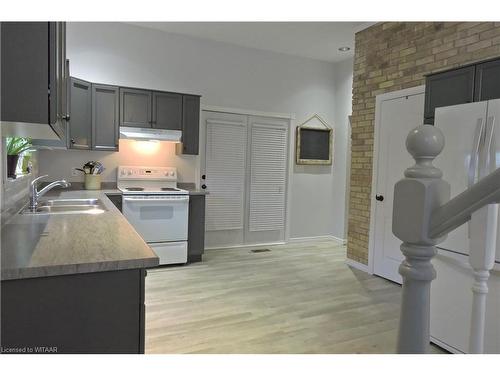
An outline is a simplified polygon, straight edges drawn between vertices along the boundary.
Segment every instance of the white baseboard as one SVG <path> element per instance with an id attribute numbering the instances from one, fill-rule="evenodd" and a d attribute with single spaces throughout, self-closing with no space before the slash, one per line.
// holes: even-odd
<path id="1" fill-rule="evenodd" d="M 369 269 L 368 265 L 366 265 L 348 258 L 346 258 L 345 262 L 347 265 L 359 270 L 363 271 L 370 274 L 372 273 L 369 270 Z"/>
<path id="2" fill-rule="evenodd" d="M 213 247 L 205 247 L 205 250 L 214 250 L 233 249 L 257 249 L 262 248 L 268 246 L 283 245 L 287 243 L 283 242 L 273 242 L 271 243 L 250 244 L 238 245 L 219 246 Z"/>
<path id="3" fill-rule="evenodd" d="M 337 237 L 329 235 L 324 236 L 304 237 L 300 237 L 290 238 L 287 243 L 293 243 L 310 242 L 329 241 L 333 241 L 337 242 L 342 245 L 345 245 L 346 241 Z"/>
<path id="4" fill-rule="evenodd" d="M 268 246 L 280 245 L 284 245 L 290 243 L 318 242 L 325 241 L 335 241 L 341 245 L 345 245 L 346 240 L 335 237 L 335 236 L 328 235 L 326 236 L 304 237 L 291 238 L 286 242 L 278 242 L 266 243 L 254 244 L 234 245 L 222 246 L 210 247 L 206 247 L 205 250 L 214 250 L 234 248 L 237 249 L 256 249 Z"/>
<path id="5" fill-rule="evenodd" d="M 347 240 L 345 239 L 340 238 L 335 236 L 331 236 L 332 239 L 338 242 L 343 245 L 346 245 L 347 244 Z"/>

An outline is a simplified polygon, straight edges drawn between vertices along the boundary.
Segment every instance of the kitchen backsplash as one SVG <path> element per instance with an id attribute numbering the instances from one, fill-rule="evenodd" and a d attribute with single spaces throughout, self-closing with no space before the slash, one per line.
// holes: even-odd
<path id="1" fill-rule="evenodd" d="M 74 182 L 83 182 L 83 175 L 79 173 L 72 175 L 72 168 L 81 168 L 85 162 L 92 160 L 101 162 L 105 168 L 101 179 L 106 182 L 116 182 L 117 167 L 120 165 L 143 166 L 170 166 L 177 167 L 178 171 L 178 177 L 180 182 L 189 182 L 196 181 L 196 169 L 199 156 L 187 155 L 180 156 L 175 154 L 175 144 L 166 142 L 155 142 L 124 140 L 120 140 L 119 148 L 119 152 L 94 151 L 72 150 L 42 150 L 38 151 L 40 175 L 47 174 L 50 176 L 50 180 L 65 179 Z"/>

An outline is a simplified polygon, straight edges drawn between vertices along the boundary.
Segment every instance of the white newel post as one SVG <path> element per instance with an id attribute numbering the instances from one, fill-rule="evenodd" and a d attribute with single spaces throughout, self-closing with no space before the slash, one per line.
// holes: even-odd
<path id="1" fill-rule="evenodd" d="M 432 165 L 433 160 L 442 150 L 444 146 L 444 137 L 439 129 L 430 125 L 423 125 L 412 130 L 407 137 L 406 144 L 407 149 L 417 163 L 404 171 L 404 178 L 395 185 L 394 195 L 393 224 L 393 234 L 403 242 L 401 249 L 405 257 L 399 269 L 403 279 L 401 311 L 397 349 L 398 353 L 426 353 L 429 346 L 430 296 L 430 288 L 431 282 L 435 277 L 435 271 L 431 263 L 431 259 L 436 253 L 435 245 L 445 238 L 429 238 L 429 228 L 431 215 L 434 210 L 450 200 L 450 185 L 442 179 L 442 172 Z"/>

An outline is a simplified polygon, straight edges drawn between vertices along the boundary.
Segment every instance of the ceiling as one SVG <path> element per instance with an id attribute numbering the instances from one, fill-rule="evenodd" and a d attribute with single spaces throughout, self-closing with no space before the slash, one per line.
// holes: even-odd
<path id="1" fill-rule="evenodd" d="M 210 40 L 228 43 L 240 46 L 277 52 L 314 59 L 331 62 L 341 61 L 353 57 L 354 53 L 354 34 L 374 23 L 363 22 L 135 22 L 131 24 L 143 27 Z M 337 48 L 347 46 L 351 48 L 348 52 L 340 52 Z"/>

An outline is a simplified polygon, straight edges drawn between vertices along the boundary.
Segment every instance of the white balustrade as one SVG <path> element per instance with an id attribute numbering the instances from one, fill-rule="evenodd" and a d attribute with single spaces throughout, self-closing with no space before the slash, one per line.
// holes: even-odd
<path id="1" fill-rule="evenodd" d="M 482 350 L 484 323 L 484 307 L 487 290 L 486 283 L 491 267 L 491 248 L 496 242 L 496 222 L 491 221 L 498 209 L 497 203 L 500 198 L 500 168 L 491 173 L 462 193 L 450 200 L 450 185 L 442 179 L 442 172 L 431 164 L 446 144 L 440 129 L 430 125 L 422 125 L 412 130 L 407 137 L 406 146 L 416 163 L 404 172 L 404 178 L 396 183 L 394 193 L 393 218 L 393 234 L 402 241 L 401 250 L 405 257 L 399 269 L 403 279 L 401 311 L 397 349 L 398 353 L 426 353 L 429 347 L 430 293 L 430 285 L 436 274 L 431 262 L 432 257 L 436 254 L 435 246 L 443 241 L 449 232 L 468 221 L 474 215 L 474 223 L 487 222 L 489 230 L 475 241 L 471 251 L 471 264 L 475 271 L 473 326 L 474 333 L 471 337 L 471 349 L 477 352 Z"/>

